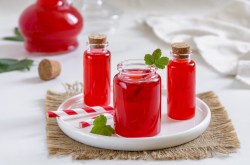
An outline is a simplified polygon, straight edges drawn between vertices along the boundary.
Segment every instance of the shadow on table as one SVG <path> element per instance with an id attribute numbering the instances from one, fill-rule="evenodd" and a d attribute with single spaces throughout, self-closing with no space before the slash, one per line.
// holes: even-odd
<path id="1" fill-rule="evenodd" d="M 38 77 L 31 77 L 24 79 L 20 80 L 23 82 L 27 84 L 38 84 L 39 82 L 39 84 L 44 82 L 44 81 L 40 79 L 38 75 L 36 76 Z"/>

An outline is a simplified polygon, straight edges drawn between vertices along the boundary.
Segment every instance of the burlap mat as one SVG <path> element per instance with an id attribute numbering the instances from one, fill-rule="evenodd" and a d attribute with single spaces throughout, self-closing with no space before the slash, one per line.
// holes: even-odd
<path id="1" fill-rule="evenodd" d="M 109 159 L 127 159 L 134 160 L 141 159 L 145 160 L 149 159 L 162 160 L 194 159 L 200 159 L 209 157 L 220 156 L 226 156 L 236 151 L 237 148 L 240 148 L 240 143 L 238 139 L 232 123 L 228 117 L 227 113 L 224 108 L 219 101 L 218 97 L 212 92 L 204 92 L 197 96 L 207 103 L 211 110 L 212 115 L 212 119 L 209 127 L 201 136 L 194 140 L 185 144 L 175 147 L 158 150 L 148 151 L 130 151 L 118 151 L 103 149 L 95 148 L 75 141 L 70 138 L 63 133 L 58 126 L 55 119 L 47 119 L 47 143 L 49 155 L 53 156 L 66 155 L 71 155 L 75 159 Z M 65 85 L 66 89 L 66 93 L 58 93 L 50 91 L 47 92 L 46 103 L 46 111 L 56 110 L 59 105 L 67 98 L 71 96 L 75 95 L 81 92 L 81 83 L 77 83 L 69 86 L 69 84 Z"/>

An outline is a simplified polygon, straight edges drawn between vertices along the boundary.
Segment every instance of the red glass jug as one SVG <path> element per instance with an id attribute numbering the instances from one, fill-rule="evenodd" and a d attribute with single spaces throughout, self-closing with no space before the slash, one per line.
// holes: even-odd
<path id="1" fill-rule="evenodd" d="M 21 32 L 24 37 L 25 41 L 25 47 L 29 52 L 52 53 L 61 53 L 74 50 L 78 46 L 77 35 L 80 33 L 83 26 L 83 19 L 80 13 L 70 4 L 65 0 L 37 0 L 36 2 L 24 10 L 19 19 L 19 27 Z"/>

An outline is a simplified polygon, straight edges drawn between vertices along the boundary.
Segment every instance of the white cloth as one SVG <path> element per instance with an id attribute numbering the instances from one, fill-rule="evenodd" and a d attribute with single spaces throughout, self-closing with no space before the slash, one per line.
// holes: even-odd
<path id="1" fill-rule="evenodd" d="M 235 75 L 236 79 L 250 85 L 250 2 L 241 0 L 230 2 L 224 6 L 219 10 L 204 16 L 193 17 L 177 16 L 151 16 L 145 19 L 146 24 L 150 26 L 158 37 L 169 44 L 173 42 L 182 41 L 188 42 L 191 46 L 193 50 L 197 50 L 207 63 L 220 73 L 227 75 Z"/>

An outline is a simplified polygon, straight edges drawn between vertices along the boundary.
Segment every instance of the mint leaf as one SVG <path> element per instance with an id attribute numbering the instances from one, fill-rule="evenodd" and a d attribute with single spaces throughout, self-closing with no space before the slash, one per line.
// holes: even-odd
<path id="1" fill-rule="evenodd" d="M 18 62 L 18 60 L 14 59 L 6 59 L 8 58 L 4 59 L 5 58 L 1 59 L 0 60 L 0 65 L 10 65 L 14 64 Z"/>
<path id="2" fill-rule="evenodd" d="M 8 65 L 0 65 L 0 73 L 5 72 L 6 72 L 6 71 L 8 67 Z"/>
<path id="3" fill-rule="evenodd" d="M 15 27 L 14 30 L 14 36 L 8 36 L 3 38 L 3 40 L 16 41 L 20 41 L 20 42 L 24 41 L 24 39 L 22 35 L 17 27 Z"/>
<path id="4" fill-rule="evenodd" d="M 149 55 L 151 54 L 147 54 L 144 56 L 144 60 L 147 65 L 153 65 L 154 64 L 154 60 L 153 56 Z"/>
<path id="5" fill-rule="evenodd" d="M 166 65 L 168 64 L 169 60 L 169 58 L 167 57 L 162 57 L 161 56 L 160 61 Z"/>
<path id="6" fill-rule="evenodd" d="M 14 33 L 17 37 L 18 36 L 22 37 L 22 35 L 17 27 L 15 27 L 14 29 Z"/>
<path id="7" fill-rule="evenodd" d="M 3 72 L 7 71 L 8 70 L 8 66 L 11 65 L 15 64 L 19 61 L 15 59 L 0 59 L 0 73 Z"/>
<path id="8" fill-rule="evenodd" d="M 155 65 L 157 68 L 164 69 L 166 65 L 167 65 L 169 60 L 168 59 L 167 57 L 161 57 L 161 58 L 155 61 Z"/>
<path id="9" fill-rule="evenodd" d="M 161 56 L 162 54 L 161 49 L 157 48 L 159 49 L 154 50 L 153 54 L 152 55 L 155 60 L 158 60 Z"/>
<path id="10" fill-rule="evenodd" d="M 16 70 L 24 70 L 25 69 L 30 70 L 30 66 L 33 64 L 33 60 L 25 59 L 19 61 L 15 64 L 11 65 L 8 66 L 9 71 Z"/>
<path id="11" fill-rule="evenodd" d="M 112 136 L 115 132 L 113 128 L 109 125 L 104 125 L 106 126 L 94 126 L 91 131 L 91 133 L 101 135 L 108 136 Z"/>
<path id="12" fill-rule="evenodd" d="M 19 61 L 15 59 L 0 59 L 0 73 L 12 71 L 17 70 L 25 70 L 25 69 L 29 70 L 33 63 L 33 60 L 27 59 L 19 60 Z"/>
<path id="13" fill-rule="evenodd" d="M 115 131 L 110 125 L 106 125 L 107 121 L 107 118 L 103 115 L 101 115 L 97 117 L 96 118 L 93 123 L 94 126 L 93 127 L 91 130 L 91 133 L 101 135 L 108 136 L 112 136 L 115 132 Z"/>
<path id="14" fill-rule="evenodd" d="M 107 118 L 103 115 L 101 115 L 97 117 L 96 118 L 93 123 L 95 127 L 96 126 L 105 126 L 107 122 Z"/>
<path id="15" fill-rule="evenodd" d="M 17 36 L 12 36 L 8 37 L 4 37 L 3 40 L 16 41 L 18 41 L 21 42 L 25 40 L 21 37 Z"/>
<path id="16" fill-rule="evenodd" d="M 162 53 L 160 49 L 156 49 L 153 53 L 152 55 L 148 54 L 147 53 L 144 57 L 144 60 L 146 65 L 153 65 L 160 69 L 164 69 L 167 64 L 168 64 L 169 58 L 167 57 L 161 57 Z"/>

